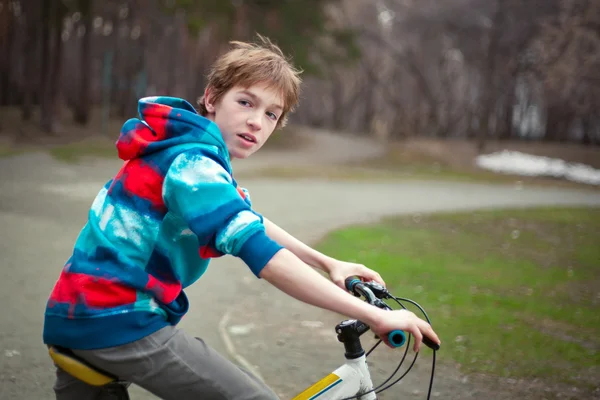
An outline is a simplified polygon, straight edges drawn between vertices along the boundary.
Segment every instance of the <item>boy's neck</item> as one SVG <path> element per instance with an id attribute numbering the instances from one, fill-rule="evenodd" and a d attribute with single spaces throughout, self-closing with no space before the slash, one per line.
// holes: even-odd
<path id="1" fill-rule="evenodd" d="M 203 116 L 208 119 L 214 123 L 215 121 L 215 114 L 213 113 L 207 113 L 207 114 Z M 231 152 L 228 151 L 229 159 L 232 160 L 236 158 L 232 156 Z M 219 131 L 220 133 L 220 129 L 219 127 Z"/>

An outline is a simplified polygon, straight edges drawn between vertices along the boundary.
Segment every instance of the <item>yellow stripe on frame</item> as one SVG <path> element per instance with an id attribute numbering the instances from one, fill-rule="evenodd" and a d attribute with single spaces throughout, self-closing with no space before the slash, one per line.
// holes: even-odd
<path id="1" fill-rule="evenodd" d="M 328 387 L 340 379 L 337 375 L 333 374 L 329 374 L 329 375 L 317 382 L 313 385 L 292 399 L 293 400 L 308 400 Z"/>

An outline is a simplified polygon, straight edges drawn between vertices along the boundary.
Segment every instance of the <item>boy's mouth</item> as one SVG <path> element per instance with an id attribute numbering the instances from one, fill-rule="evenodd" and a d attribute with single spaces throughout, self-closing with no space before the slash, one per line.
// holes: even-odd
<path id="1" fill-rule="evenodd" d="M 247 134 L 240 134 L 236 135 L 238 136 L 249 142 L 254 143 L 256 143 L 256 139 L 253 135 Z"/>

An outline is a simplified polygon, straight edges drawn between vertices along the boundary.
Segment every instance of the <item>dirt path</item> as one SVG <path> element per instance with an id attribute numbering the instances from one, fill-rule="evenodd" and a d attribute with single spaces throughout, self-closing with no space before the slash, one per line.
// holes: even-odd
<path id="1" fill-rule="evenodd" d="M 520 191 L 507 187 L 451 183 L 429 184 L 420 183 L 374 184 L 361 184 L 309 181 L 292 183 L 257 181 L 252 184 L 256 205 L 269 204 L 269 215 L 296 236 L 309 242 L 315 241 L 329 230 L 348 224 L 372 221 L 388 214 L 414 214 L 434 211 L 548 204 L 600 204 L 600 197 L 581 193 L 540 189 Z M 264 379 L 277 389 L 283 399 L 289 398 L 336 367 L 343 362 L 343 351 L 335 336 L 334 328 L 343 318 L 293 300 L 269 285 L 246 277 L 238 294 L 244 297 L 233 303 L 230 312 L 228 326 L 237 352 L 253 365 Z M 433 393 L 435 397 L 457 399 L 480 398 L 506 399 L 519 398 L 539 399 L 541 394 L 548 398 L 580 398 L 581 393 L 570 387 L 553 386 L 549 388 L 542 382 L 495 381 L 482 377 L 466 377 L 461 375 L 451 360 L 446 359 L 442 350 L 439 354 L 437 374 Z M 425 351 L 403 383 L 386 392 L 382 398 L 425 398 L 431 364 L 431 352 Z M 376 382 L 382 382 L 394 368 L 400 354 L 381 347 L 374 355 L 373 369 Z M 293 202 L 278 199 L 278 193 L 285 193 L 285 197 Z M 451 346 L 454 338 L 444 338 L 447 346 Z M 435 310 L 428 310 L 431 317 L 435 320 Z"/>
<path id="2" fill-rule="evenodd" d="M 28 398 L 52 399 L 53 370 L 41 341 L 42 313 L 47 296 L 85 220 L 88 208 L 97 191 L 120 166 L 118 161 L 95 160 L 74 166 L 59 163 L 40 153 L 0 160 L 0 251 L 4 278 L 0 283 L 0 302 L 4 305 L 0 317 L 0 399 Z M 234 258 L 226 257 L 215 261 L 203 278 L 187 290 L 192 306 L 181 326 L 196 336 L 202 336 L 223 354 L 228 351 L 218 330 L 224 316 L 229 316 L 225 330 L 243 333 L 231 336 L 237 353 L 256 367 L 260 374 L 286 399 L 342 362 L 340 347 L 332 334 L 334 325 L 342 318 L 299 303 L 253 277 L 246 267 Z M 251 178 L 243 182 L 251 191 L 256 208 L 304 241 L 313 242 L 332 229 L 352 223 L 372 221 L 388 214 L 506 206 L 525 206 L 543 204 L 600 204 L 600 198 L 594 193 L 569 190 L 527 188 L 520 190 L 510 187 L 451 183 L 413 182 L 366 183 L 301 180 L 288 181 Z M 312 147 L 298 154 L 285 153 L 260 155 L 244 164 L 236 163 L 236 168 L 251 169 L 288 163 L 330 163 L 376 154 L 382 148 L 370 143 L 323 135 Z M 440 351 L 440 365 L 433 393 L 438 398 L 499 398 L 520 397 L 528 386 L 517 382 L 498 382 L 462 377 Z M 429 368 L 429 356 L 417 362 L 417 372 L 409 374 L 405 382 L 384 398 L 424 398 Z M 379 349 L 372 368 L 377 383 L 383 376 L 383 371 L 398 353 Z M 132 399 L 154 398 L 136 387 L 132 392 Z M 566 394 L 572 388 L 562 388 Z"/>

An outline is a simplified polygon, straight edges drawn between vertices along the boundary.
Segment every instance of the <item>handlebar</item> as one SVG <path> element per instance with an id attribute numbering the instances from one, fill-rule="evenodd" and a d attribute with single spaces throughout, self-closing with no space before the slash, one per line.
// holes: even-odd
<path id="1" fill-rule="evenodd" d="M 368 282 L 363 282 L 359 279 L 355 277 L 348 277 L 345 281 L 345 285 L 348 291 L 358 297 L 362 297 L 369 303 L 380 308 L 390 310 L 392 309 L 381 299 L 394 298 L 385 287 L 374 281 Z M 387 338 L 390 345 L 395 348 L 403 346 L 406 341 L 406 333 L 401 330 L 395 330 L 388 333 Z M 423 335 L 423 343 L 430 348 L 434 350 L 439 350 L 440 345 L 431 340 L 428 336 Z"/>
<path id="2" fill-rule="evenodd" d="M 406 341 L 406 335 L 404 331 L 400 330 L 395 330 L 387 334 L 389 344 L 396 348 L 403 346 Z"/>

